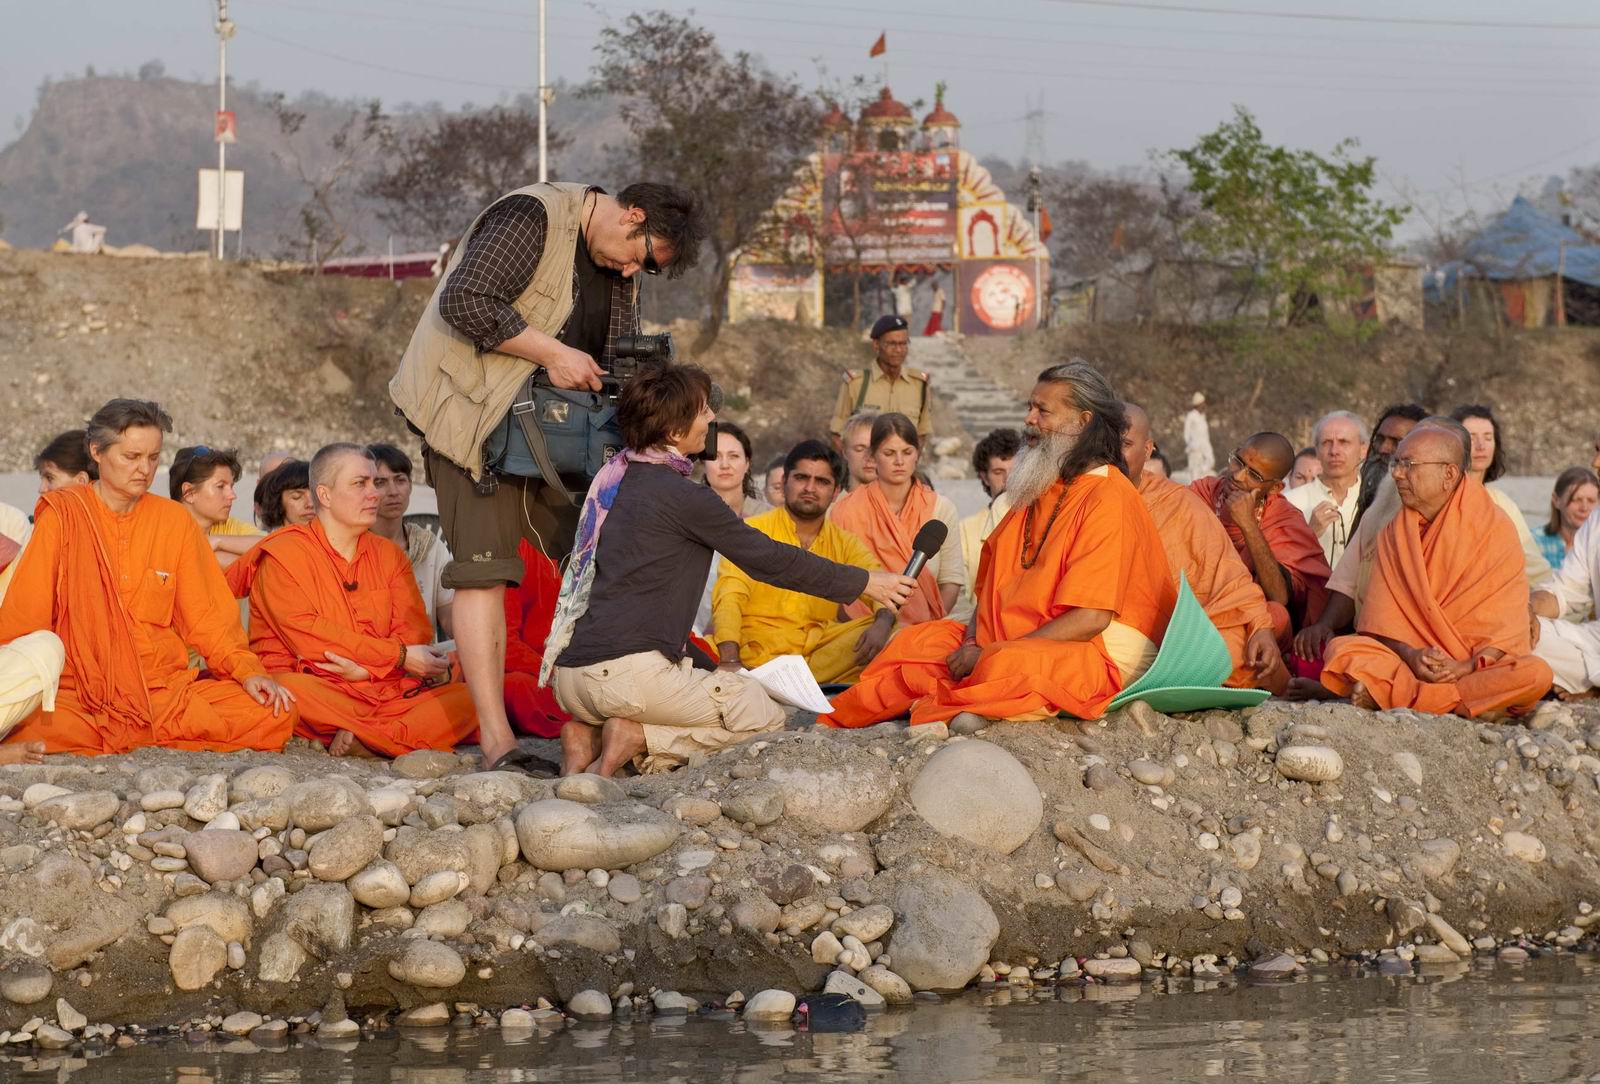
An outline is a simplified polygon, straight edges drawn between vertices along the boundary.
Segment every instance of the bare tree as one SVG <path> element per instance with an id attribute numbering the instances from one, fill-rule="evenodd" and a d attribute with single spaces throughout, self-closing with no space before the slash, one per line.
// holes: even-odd
<path id="1" fill-rule="evenodd" d="M 287 149 L 274 155 L 298 177 L 307 194 L 298 211 L 301 232 L 294 236 L 284 235 L 285 243 L 319 268 L 345 245 L 350 236 L 349 220 L 359 178 L 378 159 L 390 123 L 377 99 L 352 109 L 328 139 L 326 159 L 312 166 L 312 149 L 303 133 L 307 113 L 292 108 L 281 93 L 268 99 L 268 106 L 276 118 Z"/>
<path id="2" fill-rule="evenodd" d="M 638 177 L 677 184 L 695 192 L 709 216 L 708 244 L 712 252 L 712 294 L 697 346 L 701 350 L 714 341 L 727 315 L 728 293 L 738 251 L 759 242 L 773 223 L 767 211 L 793 180 L 813 144 L 818 116 L 815 103 L 793 80 L 768 72 L 747 53 L 724 54 L 710 32 L 664 10 L 630 15 L 621 26 L 602 30 L 592 91 L 618 95 L 621 114 L 634 139 L 627 156 Z"/>
<path id="3" fill-rule="evenodd" d="M 537 110 L 527 99 L 515 103 L 434 116 L 405 128 L 389 126 L 383 136 L 384 161 L 367 179 L 363 190 L 384 203 L 378 217 L 404 237 L 435 243 L 452 237 L 468 225 L 468 216 L 503 195 L 537 180 Z M 568 146 L 568 139 L 552 132 L 547 136 L 552 153 Z"/>

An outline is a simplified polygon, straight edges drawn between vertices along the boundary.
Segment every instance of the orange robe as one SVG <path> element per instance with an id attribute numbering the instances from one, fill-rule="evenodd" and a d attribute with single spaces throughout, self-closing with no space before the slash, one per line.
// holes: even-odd
<path id="1" fill-rule="evenodd" d="M 1245 644 L 1256 632 L 1274 628 L 1265 596 L 1234 549 L 1218 517 L 1193 491 L 1168 479 L 1145 473 L 1140 480 L 1139 492 L 1150 513 L 1166 553 L 1175 587 L 1180 573 L 1186 574 L 1192 591 L 1227 644 L 1234 669 L 1224 684 L 1238 688 L 1257 688 L 1257 674 L 1244 663 Z"/>
<path id="2" fill-rule="evenodd" d="M 114 754 L 145 746 L 217 751 L 281 749 L 296 724 L 294 710 L 275 715 L 246 692 L 240 682 L 268 671 L 250 650 L 218 564 L 193 518 L 176 502 L 146 493 L 126 514 L 113 513 L 90 486 L 75 486 L 42 495 L 35 526 L 0 614 L 0 643 L 44 628 L 56 632 L 66 648 L 66 662 L 53 712 L 38 711 L 7 734 L 6 741 L 43 741 L 51 753 Z M 213 678 L 204 678 L 188 666 L 188 644 L 199 650 Z"/>
<path id="3" fill-rule="evenodd" d="M 1153 521 L 1130 481 L 1120 471 L 1100 469 L 1065 483 L 1057 481 L 1036 501 L 1030 546 L 1043 537 L 1031 568 L 1021 567 L 1027 508 L 1015 506 L 984 543 L 977 584 L 976 641 L 982 653 L 972 673 L 958 684 L 951 677 L 945 660 L 963 641 L 963 625 L 946 619 L 903 629 L 865 670 L 857 684 L 833 700 L 833 713 L 818 719 L 823 726 L 860 727 L 902 715 L 910 707 L 913 724 L 946 720 L 965 710 L 998 719 L 1034 719 L 1064 712 L 1080 718 L 1096 718 L 1132 676 L 1115 662 L 1106 637 L 1143 638 L 1148 648 L 1145 667 L 1164 631 L 1177 595 Z M 1088 641 L 1056 641 L 1030 635 L 1075 607 L 1112 611 L 1114 627 Z M 1046 534 L 1046 524 L 1064 492 L 1059 514 Z"/>
<path id="4" fill-rule="evenodd" d="M 923 526 L 935 516 L 935 493 L 930 487 L 918 484 L 912 486 L 905 504 L 898 515 L 891 510 L 880 486 L 874 482 L 852 491 L 835 504 L 829 514 L 833 523 L 863 540 L 885 569 L 905 569 L 912 555 L 915 538 Z M 945 611 L 934 573 L 926 566 L 918 575 L 918 591 L 899 609 L 899 620 L 906 625 L 941 619 Z M 866 615 L 871 611 L 863 606 L 850 611 L 854 617 Z"/>
<path id="5" fill-rule="evenodd" d="M 1487 712 L 1528 709 L 1548 691 L 1554 678 L 1547 663 L 1532 654 L 1528 613 L 1529 593 L 1523 570 L 1523 553 L 1516 531 L 1479 482 L 1465 478 L 1432 523 L 1424 523 L 1419 512 L 1403 508 L 1379 536 L 1374 569 L 1354 635 L 1333 640 L 1321 677 L 1324 685 L 1338 695 L 1348 695 L 1358 681 L 1381 707 L 1407 707 L 1434 714 L 1460 713 L 1472 718 Z M 1497 662 L 1480 659 L 1475 670 L 1453 682 L 1422 682 L 1402 659 L 1375 636 L 1422 648 L 1435 647 L 1459 662 L 1488 647 L 1505 653 Z"/>
<path id="6" fill-rule="evenodd" d="M 553 619 L 559 594 L 561 579 L 554 563 L 526 539 L 519 544 L 519 553 L 524 563 L 524 575 L 520 585 L 508 586 L 505 595 L 507 630 L 504 699 L 509 721 L 518 731 L 546 738 L 558 737 L 563 724 L 572 718 L 557 703 L 552 689 L 538 685 L 538 676 L 542 663 L 544 647 Z"/>
<path id="7" fill-rule="evenodd" d="M 354 560 L 347 562 L 331 545 L 318 519 L 306 524 L 282 528 L 262 541 L 232 567 L 246 569 L 234 578 L 249 591 L 251 643 L 270 672 L 296 695 L 300 716 L 297 734 L 327 743 L 342 729 L 373 751 L 391 757 L 422 748 L 448 749 L 476 732 L 476 716 L 467 687 L 458 680 L 431 688 L 405 673 L 402 663 L 405 646 L 431 643 L 434 632 L 405 552 L 389 541 L 367 532 L 360 537 Z M 366 668 L 370 677 L 353 682 L 319 667 L 329 650 Z"/>
<path id="8" fill-rule="evenodd" d="M 1280 643 L 1286 643 L 1293 630 L 1314 622 L 1321 616 L 1327 600 L 1326 582 L 1332 573 L 1321 546 L 1302 513 L 1278 493 L 1267 501 L 1260 518 L 1262 532 L 1272 552 L 1289 579 L 1290 604 L 1287 608 L 1269 600 L 1268 605 Z M 1190 487 L 1216 515 L 1221 476 L 1212 476 L 1191 481 Z M 1239 526 L 1223 520 L 1218 516 L 1244 565 L 1255 575 L 1254 562 Z"/>

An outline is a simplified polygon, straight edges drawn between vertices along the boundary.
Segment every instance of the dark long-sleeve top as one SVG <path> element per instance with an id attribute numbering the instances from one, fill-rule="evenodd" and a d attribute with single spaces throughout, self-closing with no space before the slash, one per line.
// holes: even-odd
<path id="1" fill-rule="evenodd" d="M 860 597 L 868 583 L 867 569 L 838 564 L 791 545 L 779 543 L 744 523 L 710 487 L 695 484 L 666 465 L 635 463 L 629 466 L 601 532 L 589 605 L 556 664 L 565 667 L 581 667 L 641 652 L 658 651 L 671 660 L 681 659 L 715 550 L 761 582 L 847 604 Z"/>

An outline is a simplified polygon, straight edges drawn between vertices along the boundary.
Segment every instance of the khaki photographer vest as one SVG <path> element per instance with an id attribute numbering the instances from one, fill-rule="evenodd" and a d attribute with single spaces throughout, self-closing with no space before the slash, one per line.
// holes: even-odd
<path id="1" fill-rule="evenodd" d="M 441 317 L 439 306 L 441 291 L 466 250 L 467 242 L 489 210 L 510 196 L 525 195 L 539 199 L 548 217 L 543 255 L 529 285 L 511 305 L 530 327 L 553 336 L 560 332 L 573 308 L 573 273 L 583 199 L 588 186 L 576 183 L 555 182 L 526 186 L 499 198 L 476 217 L 453 252 L 389 386 L 392 401 L 409 422 L 424 433 L 429 446 L 476 477 L 483 475 L 483 444 L 510 408 L 535 365 L 528 360 L 495 351 L 479 352 L 475 344 Z"/>

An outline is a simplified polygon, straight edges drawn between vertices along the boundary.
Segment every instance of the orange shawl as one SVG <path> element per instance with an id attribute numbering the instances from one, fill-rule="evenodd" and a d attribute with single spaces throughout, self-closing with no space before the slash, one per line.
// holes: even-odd
<path id="1" fill-rule="evenodd" d="M 899 516 L 891 510 L 879 484 L 874 481 L 848 494 L 833 506 L 830 517 L 835 524 L 863 540 L 886 570 L 903 570 L 909 562 L 917 532 L 934 516 L 936 495 L 930 487 L 914 483 Z M 900 608 L 899 621 L 911 624 L 942 618 L 945 612 L 934 573 L 926 566 L 918 577 L 919 590 Z"/>
<path id="2" fill-rule="evenodd" d="M 334 549 L 317 519 L 306 524 L 279 528 L 234 564 L 230 578 L 236 590 L 242 586 L 250 596 L 250 642 L 270 671 L 307 673 L 326 679 L 348 695 L 377 704 L 402 697 L 420 683 L 404 674 L 401 662 L 406 645 L 430 643 L 433 631 L 407 557 L 398 546 L 369 532 L 360 536 L 354 560 L 348 562 Z M 320 668 L 330 650 L 361 665 L 370 673 L 368 679 L 351 682 Z"/>
<path id="3" fill-rule="evenodd" d="M 1295 628 L 1311 623 L 1321 616 L 1327 597 L 1326 583 L 1332 572 L 1320 545 L 1303 514 L 1278 493 L 1267 501 L 1260 518 L 1260 526 L 1272 552 L 1290 579 L 1291 612 Z M 1216 513 L 1222 476 L 1211 476 L 1190 482 L 1190 489 Z M 1243 563 L 1254 573 L 1254 563 L 1239 526 L 1226 521 L 1221 521 Z"/>
<path id="4" fill-rule="evenodd" d="M 1527 590 L 1520 542 L 1511 523 L 1479 482 L 1466 478 L 1431 524 L 1424 524 L 1419 513 L 1404 508 L 1379 536 L 1375 569 L 1359 618 L 1356 631 L 1420 647 L 1435 646 L 1460 662 L 1483 648 L 1495 648 L 1514 657 L 1531 653 Z"/>

